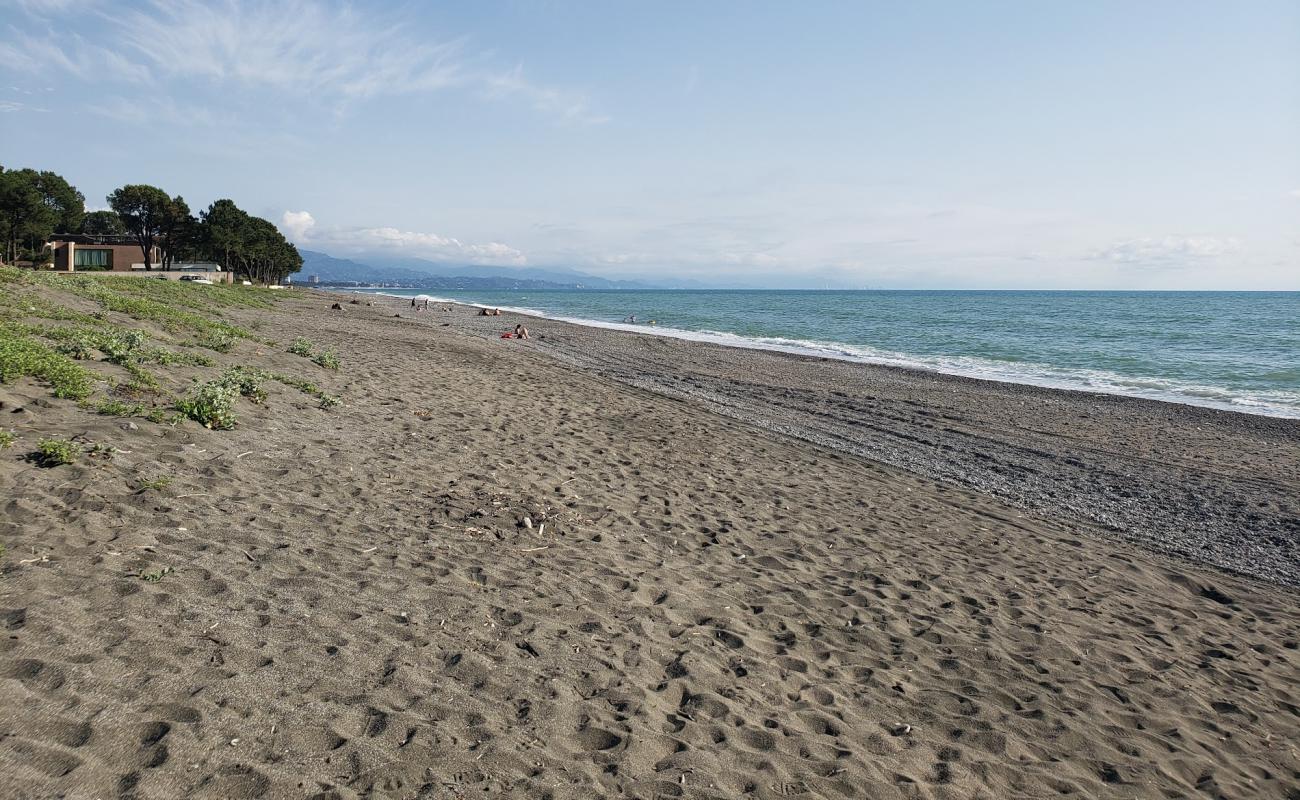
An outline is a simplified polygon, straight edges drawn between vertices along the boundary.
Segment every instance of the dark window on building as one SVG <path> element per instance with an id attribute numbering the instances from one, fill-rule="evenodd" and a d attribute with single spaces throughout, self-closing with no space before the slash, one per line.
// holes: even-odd
<path id="1" fill-rule="evenodd" d="M 98 249 L 76 248 L 74 252 L 74 267 L 78 269 L 95 270 L 112 270 L 112 249 Z"/>

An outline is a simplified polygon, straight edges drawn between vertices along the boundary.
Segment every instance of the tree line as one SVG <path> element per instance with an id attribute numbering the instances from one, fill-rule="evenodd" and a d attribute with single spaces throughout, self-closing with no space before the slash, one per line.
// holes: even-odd
<path id="1" fill-rule="evenodd" d="M 169 269 L 178 261 L 213 261 L 247 279 L 264 283 L 278 283 L 302 267 L 302 259 L 295 246 L 286 240 L 273 223 L 245 212 L 229 199 L 218 200 L 195 216 L 182 196 L 171 196 L 156 186 L 129 183 L 107 196 L 109 210 L 85 212 L 85 197 L 57 173 L 27 169 L 6 169 L 0 165 L 0 261 L 12 264 L 21 261 L 40 263 L 47 259 L 46 244 L 56 233 L 127 236 L 140 246 L 146 270 Z M 156 249 L 159 263 L 153 263 Z"/>

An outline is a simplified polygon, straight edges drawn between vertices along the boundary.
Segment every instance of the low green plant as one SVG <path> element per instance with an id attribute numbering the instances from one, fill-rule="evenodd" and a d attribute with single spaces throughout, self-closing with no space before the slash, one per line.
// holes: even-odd
<path id="1" fill-rule="evenodd" d="M 36 454 L 38 462 L 43 466 L 48 467 L 74 463 L 78 459 L 82 452 L 80 445 L 68 440 L 55 437 L 42 439 L 38 442 Z"/>
<path id="2" fill-rule="evenodd" d="M 315 355 L 312 359 L 313 362 L 322 367 L 333 370 L 338 370 L 341 365 L 340 361 L 332 349 L 327 349 Z"/>
<path id="3" fill-rule="evenodd" d="M 90 372 L 67 356 L 6 325 L 0 325 L 0 383 L 8 383 L 22 377 L 32 377 L 49 384 L 55 397 L 78 399 L 88 396 L 92 390 L 92 377 Z"/>
<path id="4" fill-rule="evenodd" d="M 158 348 L 150 348 L 141 353 L 141 360 L 148 363 L 155 363 L 163 365 L 200 366 L 208 367 L 215 366 L 215 361 L 211 358 L 200 353 L 179 353 Z"/>
<path id="5" fill-rule="evenodd" d="M 319 400 L 319 408 L 328 409 L 341 405 L 341 398 L 327 393 L 313 382 L 280 373 L 270 373 L 270 378 L 285 385 L 298 389 L 302 393 L 315 397 Z"/>
<path id="6" fill-rule="evenodd" d="M 161 407 L 153 407 L 142 416 L 149 421 L 158 424 L 174 424 L 184 419 L 184 415 L 177 413 L 170 413 L 165 409 Z"/>
<path id="7" fill-rule="evenodd" d="M 159 582 L 165 577 L 175 571 L 170 567 L 165 567 L 159 570 L 145 572 L 143 571 L 139 573 L 139 577 L 143 582 L 154 583 Z"/>
<path id="8" fill-rule="evenodd" d="M 142 416 L 145 412 L 145 407 L 139 403 L 126 403 L 115 398 L 101 400 L 95 408 L 96 413 L 106 416 L 125 417 Z"/>
<path id="9" fill-rule="evenodd" d="M 305 357 L 310 357 L 313 349 L 313 344 L 310 339 L 303 337 L 298 337 L 293 340 L 288 349 L 289 353 Z"/>
<path id="10" fill-rule="evenodd" d="M 226 370 L 218 380 L 236 391 L 242 396 L 248 397 L 251 401 L 257 404 L 263 403 L 268 395 L 261 385 L 264 381 L 270 378 L 271 374 L 263 370 L 239 366 L 235 366 Z"/>
<path id="11" fill-rule="evenodd" d="M 156 377 L 147 369 L 137 363 L 129 362 L 121 365 L 132 375 L 132 380 L 123 387 L 129 392 L 156 394 L 160 389 L 160 385 Z"/>
<path id="12" fill-rule="evenodd" d="M 89 451 L 90 456 L 95 457 L 108 458 L 121 451 L 117 448 L 111 445 L 107 445 L 102 443 L 97 443 L 92 445 Z"/>
<path id="13" fill-rule="evenodd" d="M 95 346 L 105 354 L 106 360 L 124 366 L 140 363 L 143 359 L 142 348 L 146 339 L 145 335 L 142 331 L 134 329 L 118 329 L 100 337 Z"/>
<path id="14" fill-rule="evenodd" d="M 233 348 L 238 340 L 237 336 L 228 331 L 217 329 L 209 332 L 204 338 L 199 341 L 201 345 L 210 349 L 223 353 L 230 352 Z"/>
<path id="15" fill-rule="evenodd" d="M 160 476 L 158 477 L 149 479 L 141 478 L 136 483 L 138 492 L 143 492 L 151 490 L 160 491 L 170 486 L 172 479 L 170 476 Z"/>
<path id="16" fill-rule="evenodd" d="M 16 440 L 16 435 L 11 431 L 0 430 L 0 449 L 6 449 L 12 446 Z"/>
<path id="17" fill-rule="evenodd" d="M 70 338 L 55 345 L 55 351 L 76 360 L 87 360 L 94 357 L 94 347 L 87 337 Z"/>
<path id="18" fill-rule="evenodd" d="M 213 430 L 227 430 L 233 428 L 236 423 L 234 408 L 235 399 L 239 396 L 239 390 L 220 380 L 215 380 L 200 384 L 193 388 L 188 395 L 177 401 L 176 408 L 181 414 Z"/>
<path id="19" fill-rule="evenodd" d="M 323 392 L 317 385 L 309 381 L 280 373 L 271 373 L 270 378 L 280 383 L 297 389 L 305 394 L 315 395 L 319 395 Z"/>

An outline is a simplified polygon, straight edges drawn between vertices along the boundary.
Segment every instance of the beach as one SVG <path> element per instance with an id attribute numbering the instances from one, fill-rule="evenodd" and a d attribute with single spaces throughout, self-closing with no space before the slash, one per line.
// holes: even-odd
<path id="1" fill-rule="evenodd" d="M 1294 797 L 1299 776 L 1300 421 L 673 340 L 441 304 L 417 314 L 405 300 L 295 291 L 272 309 L 230 308 L 229 319 L 258 333 L 221 359 L 274 370 L 304 369 L 282 344 L 301 336 L 334 349 L 342 366 L 312 377 L 343 403 L 327 412 L 302 395 L 274 392 L 227 432 L 93 416 L 28 381 L 0 385 L 0 416 L 27 439 L 52 433 L 116 445 L 106 456 L 43 470 L 14 450 L 0 451 L 5 556 L 0 565 L 1 797 L 692 797 Z M 529 341 L 498 338 L 521 321 L 531 329 Z M 145 492 L 136 478 L 164 474 L 167 486 Z"/>

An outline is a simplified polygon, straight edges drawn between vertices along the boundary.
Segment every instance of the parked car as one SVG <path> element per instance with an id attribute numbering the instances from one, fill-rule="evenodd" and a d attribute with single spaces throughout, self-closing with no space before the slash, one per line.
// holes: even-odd
<path id="1" fill-rule="evenodd" d="M 179 277 L 179 281 L 207 285 L 213 285 L 213 281 L 201 275 L 183 275 Z"/>

